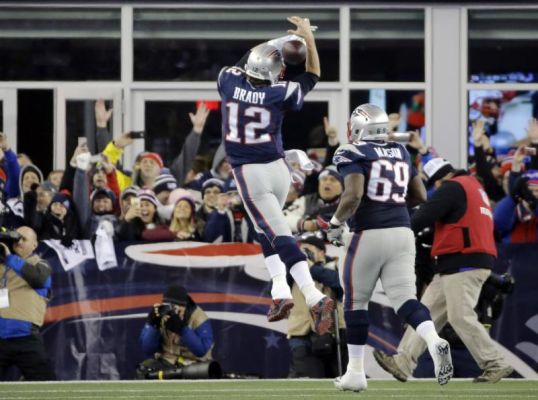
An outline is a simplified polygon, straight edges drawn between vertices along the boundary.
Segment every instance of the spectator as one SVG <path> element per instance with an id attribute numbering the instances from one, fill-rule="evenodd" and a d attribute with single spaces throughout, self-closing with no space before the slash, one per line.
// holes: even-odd
<path id="1" fill-rule="evenodd" d="M 480 119 L 473 122 L 473 128 L 472 133 L 473 143 L 475 147 L 475 151 L 476 173 L 483 183 L 484 188 L 489 198 L 495 202 L 497 202 L 505 196 L 505 191 L 503 190 L 501 169 L 499 168 L 489 143 L 489 139 L 485 132 L 484 126 L 485 121 Z"/>
<path id="2" fill-rule="evenodd" d="M 494 211 L 494 220 L 496 229 L 504 243 L 536 243 L 538 239 L 538 170 L 530 170 L 521 176 L 522 162 L 524 155 L 524 150 L 521 146 L 514 155 L 514 160 L 512 165 L 511 178 L 513 182 L 510 194 L 501 200 Z"/>
<path id="3" fill-rule="evenodd" d="M 188 113 L 194 128 L 187 137 L 180 153 L 172 162 L 170 168 L 170 172 L 175 178 L 179 186 L 183 185 L 186 176 L 192 165 L 198 151 L 201 137 L 209 111 L 204 103 L 193 113 Z M 106 143 L 101 151 L 115 167 L 123 153 L 123 149 L 134 142 L 130 136 L 130 132 L 126 132 L 119 137 L 113 140 L 107 129 L 107 122 L 111 115 L 112 110 L 106 110 L 103 103 L 99 105 L 96 103 L 97 138 L 100 145 Z M 120 169 L 117 169 L 118 181 L 121 190 L 133 184 L 147 188 L 153 187 L 155 177 L 151 172 L 150 177 L 143 177 L 140 181 L 138 175 L 141 158 L 133 165 L 133 179 Z M 161 156 L 157 155 L 154 159 L 159 160 Z M 163 167 L 162 159 L 160 160 L 161 169 Z M 143 176 L 146 172 L 141 171 Z"/>
<path id="4" fill-rule="evenodd" d="M 52 170 L 47 177 L 47 181 L 51 183 L 54 187 L 56 191 L 58 191 L 61 183 L 64 172 L 63 170 Z"/>
<path id="5" fill-rule="evenodd" d="M 125 215 L 124 219 L 119 223 L 116 232 L 118 240 L 132 240 L 161 241 L 173 240 L 171 233 L 168 228 L 161 220 L 156 209 L 160 206 L 160 204 L 152 191 L 147 189 L 143 189 L 138 192 L 136 200 L 129 208 Z"/>
<path id="6" fill-rule="evenodd" d="M 202 239 L 196 230 L 195 213 L 195 207 L 194 200 L 188 196 L 184 196 L 177 201 L 174 207 L 170 224 L 170 230 L 173 234 L 176 241 L 201 241 Z"/>
<path id="7" fill-rule="evenodd" d="M 304 203 L 304 213 L 298 221 L 298 232 L 314 232 L 320 229 L 318 223 L 318 216 L 321 220 L 328 221 L 336 209 L 343 191 L 343 179 L 334 166 L 331 165 L 322 170 L 318 177 L 318 192 L 299 197 L 298 201 Z M 297 210 L 303 209 L 300 205 Z M 297 211 L 294 213 L 297 215 Z"/>
<path id="8" fill-rule="evenodd" d="M 257 240 L 257 235 L 251 222 L 248 217 L 242 201 L 237 191 L 232 185 L 232 189 L 219 195 L 216 209 L 209 214 L 205 227 L 203 237 L 206 241 L 211 243 L 232 242 L 236 242 L 251 243 Z"/>
<path id="9" fill-rule="evenodd" d="M 164 293 L 162 303 L 154 305 L 153 309 L 149 312 L 148 317 L 140 336 L 140 341 L 144 355 L 149 358 L 138 365 L 136 373 L 138 379 L 146 379 L 151 372 L 168 371 L 179 368 L 185 368 L 191 365 L 209 361 L 212 359 L 211 350 L 214 343 L 211 322 L 205 313 L 193 300 L 184 287 L 177 285 L 170 285 Z"/>
<path id="10" fill-rule="evenodd" d="M 32 190 L 26 193 L 24 200 L 24 220 L 26 225 L 34 227 L 40 225 L 43 218 L 49 207 L 53 197 L 56 192 L 53 185 L 49 182 L 46 181 L 39 185 L 33 183 Z"/>
<path id="11" fill-rule="evenodd" d="M 212 178 L 204 181 L 202 188 L 202 204 L 196 213 L 195 218 L 197 226 L 197 231 L 201 238 L 203 236 L 204 231 L 209 215 L 216 209 L 219 196 L 224 190 L 224 182 L 221 180 L 216 178 Z"/>
<path id="12" fill-rule="evenodd" d="M 70 198 L 63 193 L 56 193 L 52 198 L 51 203 L 40 224 L 35 226 L 40 240 L 57 239 L 61 241 L 63 245 L 69 247 L 72 245 L 72 241 L 81 237 L 80 233 L 81 231 L 77 216 L 73 212 Z"/>
<path id="13" fill-rule="evenodd" d="M 122 191 L 120 197 L 120 209 L 121 213 L 120 215 L 120 219 L 124 219 L 126 213 L 130 207 L 132 203 L 132 199 L 137 197 L 138 192 L 140 188 L 136 186 L 129 186 Z"/>
<path id="14" fill-rule="evenodd" d="M 13 243 L 13 255 L 4 243 L 0 244 L 2 254 L 2 261 L 0 265 L 0 274 L 4 281 L 3 285 L 9 292 L 9 305 L 1 309 L 0 316 L 1 335 L 0 340 L 0 380 L 4 380 L 5 374 L 10 366 L 14 365 L 19 368 L 25 380 L 31 381 L 44 380 L 48 381 L 56 379 L 54 371 L 50 364 L 38 329 L 43 325 L 47 304 L 50 298 L 51 282 L 51 269 L 47 262 L 39 258 L 34 252 L 38 245 L 36 233 L 29 227 L 23 226 L 17 229 L 21 239 Z"/>
<path id="15" fill-rule="evenodd" d="M 219 179 L 225 182 L 231 179 L 231 166 L 224 153 L 217 150 L 213 164 L 214 164 L 214 167 L 207 171 L 198 174 L 186 187 L 195 190 L 202 191 L 203 184 L 206 180 L 214 178 Z M 217 157 L 222 157 L 220 159 Z"/>
<path id="16" fill-rule="evenodd" d="M 309 233 L 299 238 L 300 249 L 306 254 L 312 277 L 319 289 L 328 296 L 338 301 L 339 334 L 342 359 L 338 360 L 336 349 L 336 342 L 334 328 L 324 335 L 320 335 L 315 332 L 313 326 L 314 322 L 303 296 L 295 283 L 292 287 L 292 294 L 295 305 L 291 310 L 288 320 L 288 337 L 292 355 L 289 377 L 332 378 L 338 376 L 339 366 L 347 365 L 347 344 L 345 339 L 346 333 L 342 302 L 343 290 L 340 284 L 338 273 L 336 269 L 336 260 L 326 256 L 326 248 L 323 239 Z"/>
<path id="17" fill-rule="evenodd" d="M 170 195 L 171 191 L 172 191 L 178 187 L 177 182 L 173 175 L 169 174 L 160 174 L 156 179 L 152 190 L 155 194 L 160 203 L 164 205 L 168 204 L 168 199 Z"/>

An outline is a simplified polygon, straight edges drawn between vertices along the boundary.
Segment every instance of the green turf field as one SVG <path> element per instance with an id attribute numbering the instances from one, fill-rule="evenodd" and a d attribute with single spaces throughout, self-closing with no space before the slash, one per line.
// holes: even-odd
<path id="1" fill-rule="evenodd" d="M 538 381 L 506 380 L 493 385 L 483 384 L 474 384 L 468 380 L 452 381 L 442 388 L 433 381 L 412 381 L 405 383 L 394 381 L 370 381 L 368 391 L 359 393 L 340 392 L 333 388 L 332 380 L 223 380 L 219 381 L 157 381 L 135 382 L 129 381 L 117 382 L 19 383 L 0 383 L 0 399 L 15 399 L 19 400 L 32 399 L 110 399 L 118 400 L 127 399 L 222 399 L 226 400 L 247 399 L 281 399 L 285 400 L 306 399 L 310 400 L 359 398 L 364 399 L 391 399 L 408 400 L 451 399 L 538 399 Z"/>

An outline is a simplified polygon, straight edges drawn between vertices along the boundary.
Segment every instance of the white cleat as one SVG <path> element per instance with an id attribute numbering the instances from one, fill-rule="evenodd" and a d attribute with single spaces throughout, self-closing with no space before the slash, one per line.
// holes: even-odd
<path id="1" fill-rule="evenodd" d="M 352 391 L 359 392 L 367 390 L 367 384 L 366 377 L 364 372 L 356 372 L 348 370 L 344 375 L 335 379 L 334 383 L 335 387 L 339 390 L 346 391 Z"/>
<path id="2" fill-rule="evenodd" d="M 441 339 L 428 349 L 433 360 L 434 366 L 435 375 L 439 384 L 443 385 L 447 384 L 453 375 L 453 368 L 449 344 L 445 339 Z"/>

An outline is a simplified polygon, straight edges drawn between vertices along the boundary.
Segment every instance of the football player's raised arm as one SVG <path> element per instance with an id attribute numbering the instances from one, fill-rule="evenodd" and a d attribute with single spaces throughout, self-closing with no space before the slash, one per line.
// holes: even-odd
<path id="1" fill-rule="evenodd" d="M 408 193 L 406 199 L 407 206 L 411 208 L 423 203 L 427 200 L 427 194 L 426 189 L 422 180 L 420 176 L 416 175 L 410 180 L 408 187 Z"/>
<path id="2" fill-rule="evenodd" d="M 305 39 L 307 49 L 307 53 L 305 65 L 305 70 L 319 77 L 321 76 L 320 63 L 319 57 L 313 33 L 310 26 L 310 20 L 307 18 L 302 18 L 297 16 L 288 17 L 288 21 L 296 25 L 297 29 L 295 30 L 288 30 L 288 33 L 297 35 Z"/>
<path id="3" fill-rule="evenodd" d="M 337 220 L 343 222 L 350 218 L 355 212 L 359 206 L 364 190 L 364 175 L 360 173 L 352 173 L 345 175 L 344 184 L 345 189 L 342 195 L 337 209 L 334 216 Z"/>

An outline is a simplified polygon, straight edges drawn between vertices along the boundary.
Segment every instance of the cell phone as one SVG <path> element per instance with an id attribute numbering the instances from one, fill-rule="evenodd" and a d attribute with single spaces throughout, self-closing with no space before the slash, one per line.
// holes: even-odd
<path id="1" fill-rule="evenodd" d="M 205 104 L 208 110 L 212 111 L 215 110 L 219 110 L 220 108 L 220 103 L 219 101 L 209 100 L 197 100 L 196 103 L 196 108 L 198 109 L 203 104 Z"/>
<path id="2" fill-rule="evenodd" d="M 80 146 L 87 143 L 87 139 L 84 135 L 83 137 L 78 137 L 77 140 L 77 145 Z"/>
<path id="3" fill-rule="evenodd" d="M 536 149 L 537 148 L 531 147 L 524 147 L 524 153 L 525 155 L 534 156 L 537 154 Z"/>
<path id="4" fill-rule="evenodd" d="M 145 131 L 130 131 L 128 134 L 129 137 L 133 139 L 140 139 L 144 138 L 145 134 Z"/>
<path id="5" fill-rule="evenodd" d="M 140 198 L 136 197 L 132 197 L 131 200 L 131 206 L 138 207 L 140 207 Z"/>

